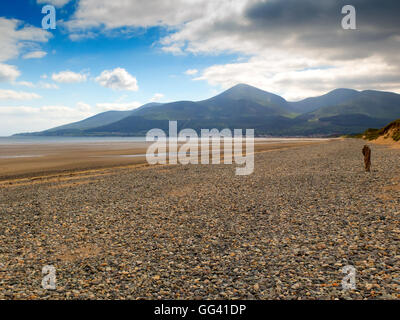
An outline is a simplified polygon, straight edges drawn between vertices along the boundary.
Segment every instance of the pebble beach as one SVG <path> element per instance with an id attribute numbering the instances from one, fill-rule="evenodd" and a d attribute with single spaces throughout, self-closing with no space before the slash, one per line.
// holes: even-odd
<path id="1" fill-rule="evenodd" d="M 44 177 L 0 181 L 0 299 L 274 299 L 400 299 L 400 149 L 372 144 L 372 173 L 364 173 L 361 150 L 365 141 L 353 139 L 345 139 L 273 150 L 255 154 L 255 172 L 249 176 L 235 176 L 236 165 L 183 165 L 128 168 L 110 168 Z M 47 265 L 55 266 L 56 274 L 56 290 L 42 289 L 42 268 Z M 356 289 L 346 290 L 342 288 L 344 266 L 353 266 L 356 271 Z"/>

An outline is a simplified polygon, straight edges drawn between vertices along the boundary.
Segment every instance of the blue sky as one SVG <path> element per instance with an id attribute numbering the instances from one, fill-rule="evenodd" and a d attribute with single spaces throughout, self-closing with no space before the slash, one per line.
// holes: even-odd
<path id="1" fill-rule="evenodd" d="M 46 42 L 32 42 L 19 50 L 19 54 L 7 60 L 7 64 L 16 67 L 20 73 L 19 77 L 12 81 L 0 83 L 0 89 L 29 93 L 33 92 L 42 98 L 32 99 L 1 99 L 0 104 L 5 107 L 13 107 L 28 106 L 32 108 L 40 108 L 44 106 L 76 109 L 79 104 L 91 106 L 90 110 L 73 114 L 64 121 L 60 119 L 51 119 L 49 124 L 44 121 L 37 121 L 38 125 L 25 121 L 19 126 L 17 122 L 22 116 L 9 115 L 13 120 L 12 124 L 3 123 L 0 135 L 7 135 L 23 131 L 39 130 L 75 120 L 109 109 L 126 110 L 153 101 L 165 102 L 180 100 L 199 100 L 207 98 L 222 90 L 220 86 L 211 86 L 205 80 L 193 81 L 197 73 L 192 75 L 186 74 L 186 70 L 200 70 L 212 65 L 238 59 L 236 54 L 206 55 L 165 53 L 157 42 L 170 32 L 162 27 L 139 28 L 129 31 L 128 35 L 121 34 L 119 29 L 115 34 L 99 33 L 94 39 L 90 38 L 75 41 L 70 39 L 70 34 L 65 27 L 57 26 L 56 30 L 48 30 L 49 38 Z M 20 20 L 19 28 L 30 26 L 40 29 L 44 15 L 40 12 L 44 5 L 33 0 L 15 0 L 1 5 L 1 17 Z M 114 70 L 118 68 L 123 69 L 137 81 L 137 91 L 129 90 L 105 88 L 98 84 L 95 79 L 105 70 Z M 61 83 L 53 80 L 51 75 L 66 71 L 86 75 L 86 80 L 81 82 Z M 57 21 L 69 19 L 76 9 L 77 1 L 71 1 L 64 6 L 56 8 Z M 22 57 L 30 52 L 46 52 L 45 57 L 25 59 Z M 6 119 L 7 115 L 3 113 L 2 120 Z M 33 126 L 26 128 L 26 124 Z"/>
<path id="2" fill-rule="evenodd" d="M 399 47 L 399 26 L 395 15 L 398 4 L 388 0 L 385 7 L 371 6 L 372 0 L 354 0 L 355 7 L 361 14 L 357 30 L 343 30 L 341 26 L 341 7 L 346 2 L 329 0 L 320 5 L 318 1 L 264 0 L 171 0 L 133 1 L 113 0 L 17 0 L 2 2 L 0 6 L 0 41 L 3 47 L 0 53 L 0 136 L 29 131 L 37 131 L 79 120 L 106 110 L 129 110 L 152 101 L 166 102 L 180 100 L 199 100 L 208 98 L 238 83 L 246 83 L 283 96 L 290 101 L 325 93 L 339 87 L 348 87 L 361 90 L 374 89 L 400 92 L 398 51 Z M 42 7 L 47 4 L 56 6 L 57 28 L 53 30 L 42 30 Z"/>

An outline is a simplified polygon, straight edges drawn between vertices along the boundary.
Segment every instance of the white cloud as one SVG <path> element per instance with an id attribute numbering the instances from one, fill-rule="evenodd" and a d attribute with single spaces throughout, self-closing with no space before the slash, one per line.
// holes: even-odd
<path id="1" fill-rule="evenodd" d="M 157 102 L 164 98 L 164 94 L 158 93 L 156 93 L 151 99 L 152 102 Z"/>
<path id="2" fill-rule="evenodd" d="M 349 87 L 360 90 L 373 89 L 400 92 L 400 85 L 398 81 L 398 72 L 396 67 L 388 64 L 382 59 L 375 57 L 337 63 L 322 59 L 317 60 L 291 56 L 290 52 L 285 55 L 280 54 L 282 60 L 277 59 L 273 54 L 263 57 L 255 57 L 245 62 L 217 65 L 205 69 L 201 76 L 195 79 L 208 81 L 212 85 L 218 85 L 226 89 L 239 83 L 245 83 L 258 87 L 267 91 L 281 95 L 287 99 L 292 101 L 321 94 L 340 87 Z M 371 73 L 375 77 L 370 77 Z"/>
<path id="3" fill-rule="evenodd" d="M 94 115 L 93 113 L 65 106 L 59 105 L 51 106 L 34 107 L 28 106 L 16 106 L 12 107 L 8 106 L 0 106 L 0 136 L 9 135 L 28 131 L 33 132 L 46 130 L 50 128 L 59 126 L 84 119 Z"/>
<path id="4" fill-rule="evenodd" d="M 141 105 L 142 107 L 142 103 L 138 102 L 131 102 L 127 103 L 98 103 L 96 104 L 96 108 L 101 112 L 114 110 L 117 111 L 127 111 L 135 109 L 140 107 Z"/>
<path id="5" fill-rule="evenodd" d="M 321 94 L 336 87 L 366 88 L 397 91 L 400 86 L 400 61 L 398 54 L 400 47 L 400 39 L 397 13 L 400 8 L 399 1 L 385 1 L 385 6 L 375 6 L 373 0 L 353 0 L 353 4 L 362 14 L 363 25 L 355 32 L 350 32 L 342 29 L 340 24 L 341 18 L 340 8 L 347 2 L 343 0 L 306 1 L 286 0 L 267 1 L 253 0 L 230 1 L 222 0 L 156 0 L 152 1 L 130 0 L 81 0 L 74 15 L 67 25 L 71 32 L 91 33 L 108 33 L 119 28 L 146 28 L 152 26 L 164 26 L 169 32 L 159 43 L 164 51 L 173 54 L 183 54 L 187 53 L 204 54 L 236 53 L 244 60 L 208 67 L 198 78 L 223 87 L 240 82 L 254 84 L 269 91 L 285 94 L 287 98 L 296 98 L 310 94 Z M 369 74 L 367 69 L 376 71 L 376 76 Z M 367 67 L 357 63 L 369 63 Z M 356 73 L 352 74 L 354 65 Z"/>
<path id="6" fill-rule="evenodd" d="M 69 107 L 60 105 L 50 105 L 48 106 L 34 107 L 28 106 L 24 106 L 6 107 L 0 106 L 0 114 L 10 114 L 17 115 L 23 117 L 27 115 L 36 114 L 40 115 L 40 114 L 44 115 L 44 118 L 59 119 L 79 119 L 83 117 L 90 116 L 92 113 L 82 112 L 74 108 Z"/>
<path id="7" fill-rule="evenodd" d="M 38 87 L 44 89 L 59 89 L 59 86 L 53 83 L 48 83 L 41 81 L 38 83 Z"/>
<path id="8" fill-rule="evenodd" d="M 6 106 L 0 106 L 0 114 L 5 115 L 22 115 L 29 114 L 38 113 L 41 111 L 39 110 L 41 109 L 28 106 L 14 106 L 10 107 Z"/>
<path id="9" fill-rule="evenodd" d="M 64 6 L 65 5 L 72 0 L 37 0 L 37 3 L 40 4 L 49 4 L 59 8 Z"/>
<path id="10" fill-rule="evenodd" d="M 165 51 L 177 54 L 187 51 L 195 51 L 206 52 L 210 50 L 204 30 L 211 31 L 212 42 L 219 45 L 224 50 L 228 39 L 215 39 L 214 30 L 220 23 L 222 27 L 227 25 L 234 27 L 228 29 L 234 34 L 236 26 L 245 23 L 243 16 L 248 5 L 257 1 L 254 0 L 228 1 L 224 0 L 168 0 L 154 0 L 150 1 L 136 0 L 112 0 L 81 0 L 71 20 L 66 23 L 67 28 L 72 32 L 88 33 L 90 28 L 97 28 L 104 31 L 121 28 L 145 28 L 155 26 L 169 27 L 173 33 L 162 41 Z M 237 43 L 235 48 L 243 50 L 242 43 Z M 205 48 L 201 47 L 200 42 L 205 42 Z M 222 32 L 218 33 L 223 36 Z"/>
<path id="11" fill-rule="evenodd" d="M 27 47 L 33 46 L 37 45 L 37 42 L 47 42 L 52 35 L 51 33 L 43 29 L 27 25 L 23 25 L 23 23 L 16 19 L 7 19 L 3 17 L 0 17 L 0 41 L 1 45 L 0 56 L 0 61 L 6 61 L 10 59 L 17 58 L 21 50 Z"/>
<path id="12" fill-rule="evenodd" d="M 91 110 L 91 106 L 89 104 L 82 102 L 78 102 L 77 105 L 78 110 L 84 112 L 90 112 Z"/>
<path id="13" fill-rule="evenodd" d="M 106 70 L 101 73 L 95 80 L 101 85 L 105 87 L 110 88 L 114 90 L 118 90 L 137 91 L 138 89 L 137 79 L 128 73 L 125 69 L 121 68 L 117 68 L 113 70 Z"/>
<path id="14" fill-rule="evenodd" d="M 19 81 L 15 82 L 12 82 L 13 85 L 29 87 L 30 88 L 50 89 L 59 89 L 58 85 L 57 85 L 53 83 L 48 83 L 41 81 L 40 81 L 36 84 L 33 83 L 28 81 Z"/>
<path id="15" fill-rule="evenodd" d="M 60 106 L 56 105 L 55 106 L 49 105 L 51 106 L 44 106 L 40 107 L 40 112 L 43 112 L 49 115 L 53 118 L 61 118 L 68 117 L 72 115 L 75 117 L 75 115 L 79 113 L 76 109 L 64 106 Z"/>
<path id="16" fill-rule="evenodd" d="M 200 17 L 204 11 L 204 7 L 208 5 L 206 0 L 176 0 L 172 1 L 160 0 L 145 1 L 141 0 L 115 0 L 111 1 L 107 0 L 81 0 L 72 20 L 66 23 L 70 30 L 79 30 L 84 28 L 93 27 L 104 25 L 106 29 L 110 29 L 127 26 L 132 27 L 146 27 L 158 25 L 161 26 L 174 26 L 179 25 L 187 21 Z"/>
<path id="17" fill-rule="evenodd" d="M 52 74 L 52 80 L 61 83 L 77 83 L 84 82 L 87 80 L 87 76 L 85 74 L 77 73 L 70 71 L 63 71 L 61 72 Z"/>
<path id="18" fill-rule="evenodd" d="M 24 92 L 22 91 L 6 90 L 0 89 L 0 100 L 28 100 L 37 99 L 41 98 L 41 96 L 35 93 Z"/>
<path id="19" fill-rule="evenodd" d="M 71 33 L 69 36 L 70 40 L 75 41 L 79 41 L 88 39 L 92 39 L 96 38 L 97 34 L 93 32 L 81 32 L 79 33 Z"/>
<path id="20" fill-rule="evenodd" d="M 197 69 L 190 69 L 184 72 L 186 73 L 184 74 L 189 75 L 195 75 L 199 72 L 198 71 Z"/>
<path id="21" fill-rule="evenodd" d="M 12 82 L 21 75 L 17 67 L 10 65 L 0 63 L 0 82 Z"/>
<path id="22" fill-rule="evenodd" d="M 32 82 L 24 81 L 20 81 L 12 83 L 15 85 L 28 87 L 30 88 L 34 88 L 35 86 Z"/>
<path id="23" fill-rule="evenodd" d="M 22 56 L 23 59 L 37 59 L 42 58 L 47 55 L 47 52 L 43 51 L 32 51 L 34 52 L 30 52 Z"/>

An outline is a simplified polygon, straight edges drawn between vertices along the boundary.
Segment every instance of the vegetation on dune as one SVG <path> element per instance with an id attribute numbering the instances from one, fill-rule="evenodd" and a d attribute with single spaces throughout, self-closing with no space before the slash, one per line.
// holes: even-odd
<path id="1" fill-rule="evenodd" d="M 400 141 L 400 119 L 398 119 L 385 126 L 384 128 L 378 129 L 371 128 L 366 130 L 364 133 L 360 134 L 353 135 L 349 135 L 346 137 L 361 138 L 371 141 L 375 140 L 381 137 L 385 137 L 383 138 L 388 139 L 390 138 L 397 142 Z"/>
<path id="2" fill-rule="evenodd" d="M 382 135 L 386 137 L 391 137 L 395 142 L 400 141 L 400 119 L 397 119 L 384 128 L 381 130 L 383 130 Z"/>

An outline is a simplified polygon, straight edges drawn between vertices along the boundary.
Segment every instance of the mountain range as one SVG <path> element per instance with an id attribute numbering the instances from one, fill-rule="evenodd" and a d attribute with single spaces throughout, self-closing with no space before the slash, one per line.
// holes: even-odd
<path id="1" fill-rule="evenodd" d="M 178 120 L 178 129 L 191 128 L 196 130 L 217 128 L 221 130 L 225 128 L 240 129 L 253 128 L 257 136 L 329 136 L 358 133 L 370 128 L 379 128 L 400 117 L 400 95 L 395 93 L 369 90 L 365 91 L 360 91 L 349 89 L 337 89 L 321 96 L 309 98 L 296 102 L 290 102 L 279 96 L 245 84 L 239 84 L 216 96 L 202 101 L 181 101 L 169 103 L 151 103 L 130 111 L 110 111 L 98 114 L 87 119 L 40 132 L 19 134 L 23 135 L 50 136 L 144 136 L 149 129 L 158 128 L 168 131 L 168 120 Z"/>

